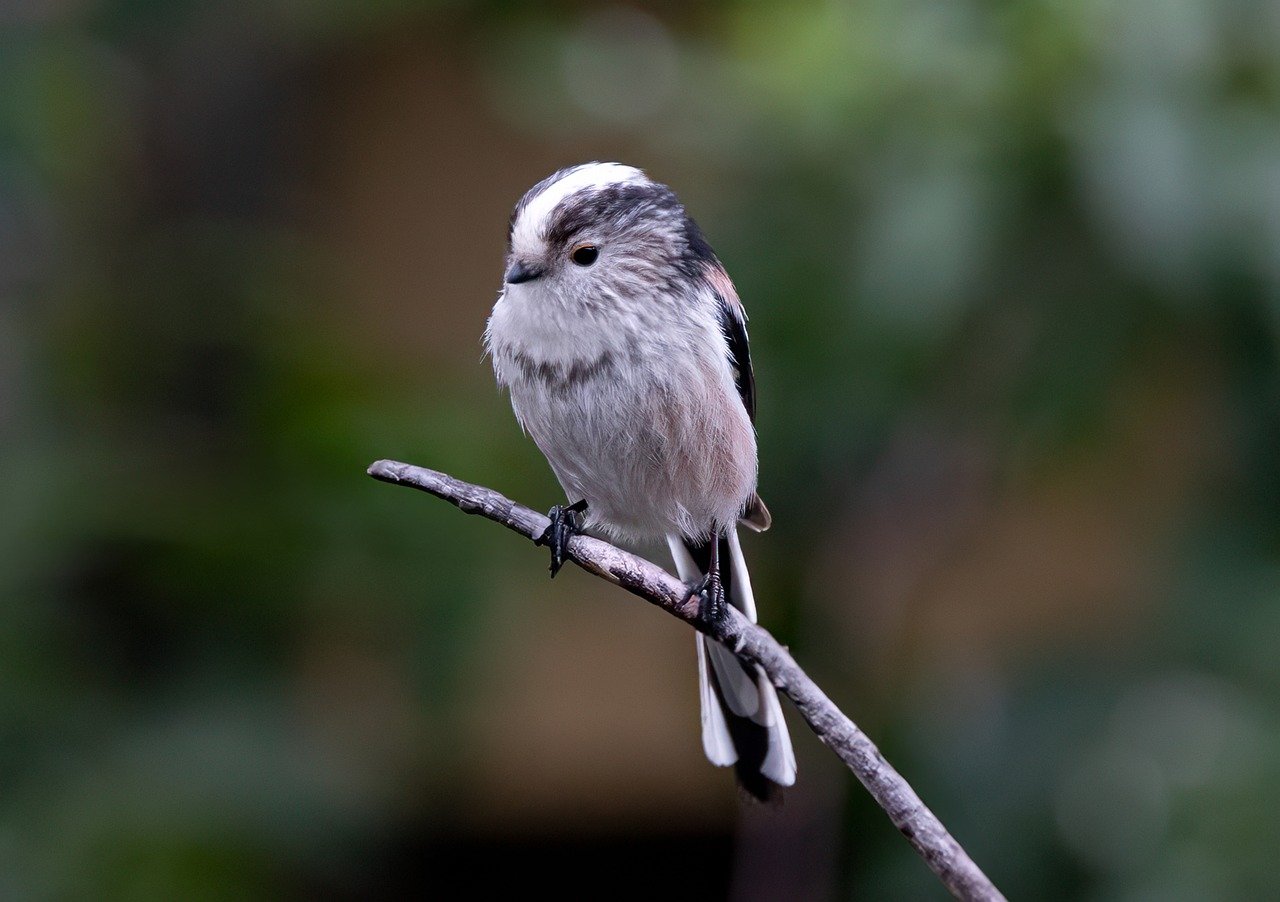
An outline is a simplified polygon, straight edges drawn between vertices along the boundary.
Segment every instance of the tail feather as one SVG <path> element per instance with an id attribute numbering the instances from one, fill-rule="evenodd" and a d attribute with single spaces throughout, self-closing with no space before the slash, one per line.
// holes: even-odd
<path id="1" fill-rule="evenodd" d="M 708 641 L 700 632 L 696 637 L 699 672 L 703 750 L 709 759 L 715 766 L 730 766 L 737 762 L 738 754 L 726 720 L 726 716 L 708 667 L 707 652 Z"/>
<path id="2" fill-rule="evenodd" d="M 703 636 L 706 653 L 717 679 L 717 687 L 729 712 L 739 717 L 755 719 L 760 715 L 760 692 L 753 673 L 747 670 L 733 653 L 718 643 L 708 640 Z"/>
<path id="3" fill-rule="evenodd" d="M 776 689 L 764 673 L 760 671 L 758 678 L 760 684 L 761 708 L 765 715 L 761 724 L 766 730 L 768 742 L 764 759 L 759 771 L 767 778 L 780 786 L 794 785 L 797 771 L 796 760 Z"/>
<path id="4" fill-rule="evenodd" d="M 733 765 L 742 790 L 765 802 L 779 797 L 781 787 L 793 785 L 796 772 L 795 758 L 776 690 L 758 667 L 746 667 L 729 650 L 700 634 L 697 638 L 704 751 L 711 762 L 719 766 Z M 719 558 L 722 582 L 727 600 L 755 622 L 757 610 L 736 529 L 731 529 L 720 541 Z M 681 578 L 690 582 L 702 578 L 710 561 L 710 542 L 694 543 L 673 535 L 667 538 Z"/>

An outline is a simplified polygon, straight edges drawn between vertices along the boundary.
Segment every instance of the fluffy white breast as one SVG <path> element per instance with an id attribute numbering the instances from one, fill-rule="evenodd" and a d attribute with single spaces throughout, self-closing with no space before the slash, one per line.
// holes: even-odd
<path id="1" fill-rule="evenodd" d="M 584 328 L 580 317 L 564 306 L 553 293 L 537 282 L 506 286 L 493 309 L 486 332 L 486 344 L 500 369 L 499 376 L 504 381 L 510 374 L 502 365 L 510 354 L 523 354 L 535 363 L 592 360 L 598 358 L 602 353 L 619 351 L 624 347 L 627 336 L 617 329 Z"/>

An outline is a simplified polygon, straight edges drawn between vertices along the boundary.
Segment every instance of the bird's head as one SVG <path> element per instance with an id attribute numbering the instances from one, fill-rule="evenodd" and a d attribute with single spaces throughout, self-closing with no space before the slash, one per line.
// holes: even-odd
<path id="1" fill-rule="evenodd" d="M 504 292 L 509 297 L 526 299 L 532 303 L 598 310 L 667 295 L 679 295 L 689 283 L 698 281 L 715 258 L 671 189 L 648 178 L 641 170 L 618 163 L 588 163 L 558 171 L 529 189 L 511 214 Z"/>

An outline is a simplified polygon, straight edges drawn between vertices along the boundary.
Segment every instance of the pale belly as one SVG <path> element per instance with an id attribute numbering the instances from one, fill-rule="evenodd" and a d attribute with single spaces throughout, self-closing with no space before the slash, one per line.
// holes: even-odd
<path id="1" fill-rule="evenodd" d="M 535 377 L 514 379 L 510 386 L 513 407 L 528 433 L 546 456 L 571 502 L 584 498 L 589 504 L 587 524 L 633 539 L 652 539 L 674 532 L 697 537 L 736 520 L 756 483 L 756 448 L 753 428 L 732 386 L 693 367 L 667 367 L 661 380 L 632 378 L 628 373 L 615 371 L 574 382 L 550 384 Z"/>

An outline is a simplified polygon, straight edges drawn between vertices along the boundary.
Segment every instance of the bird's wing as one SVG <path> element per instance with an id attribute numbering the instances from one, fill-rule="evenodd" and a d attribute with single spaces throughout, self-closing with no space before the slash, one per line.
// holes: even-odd
<path id="1" fill-rule="evenodd" d="M 732 282 L 719 265 L 709 268 L 708 278 L 717 299 L 719 320 L 739 396 L 752 422 L 755 423 L 756 405 L 755 385 L 746 326 L 746 313 Z M 758 532 L 768 529 L 771 523 L 771 515 L 758 495 L 753 494 L 743 511 L 741 523 Z"/>
<path id="2" fill-rule="evenodd" d="M 713 266 L 709 272 L 709 280 L 718 302 L 718 313 L 721 329 L 726 341 L 727 350 L 740 397 L 753 423 L 755 419 L 755 386 L 746 327 L 746 313 L 731 280 L 721 267 Z"/>

